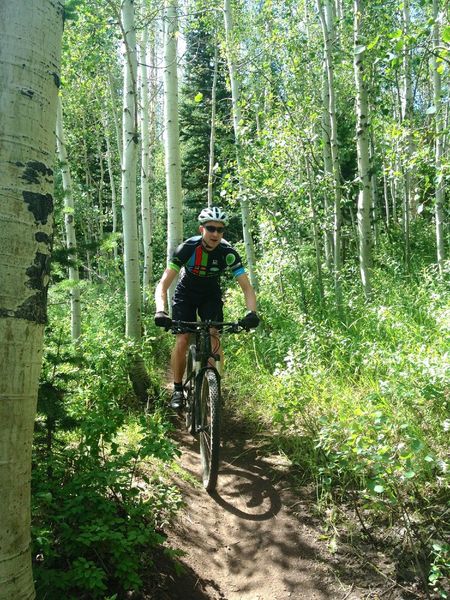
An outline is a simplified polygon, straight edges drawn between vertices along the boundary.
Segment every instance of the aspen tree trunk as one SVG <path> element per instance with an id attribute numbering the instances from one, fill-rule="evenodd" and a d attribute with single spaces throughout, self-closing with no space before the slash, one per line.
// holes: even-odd
<path id="1" fill-rule="evenodd" d="M 324 300 L 324 294 L 322 270 L 322 261 L 320 244 L 317 214 L 314 201 L 313 185 L 312 181 L 311 168 L 307 158 L 305 162 L 308 181 L 308 195 L 312 217 L 312 225 L 316 259 L 316 270 L 319 295 L 319 300 L 322 304 Z"/>
<path id="2" fill-rule="evenodd" d="M 123 148 L 122 131 L 120 125 L 119 120 L 116 109 L 116 105 L 118 104 L 118 98 L 115 87 L 113 75 L 109 72 L 108 81 L 108 87 L 110 96 L 111 104 L 111 111 L 116 134 L 116 141 L 120 163 L 122 166 L 123 156 Z"/>
<path id="3" fill-rule="evenodd" d="M 432 60 L 433 87 L 435 112 L 435 169 L 436 173 L 435 178 L 435 224 L 436 238 L 437 262 L 440 275 L 442 276 L 443 272 L 445 256 L 444 235 L 444 202 L 445 198 L 444 181 L 442 170 L 442 160 L 444 152 L 443 123 L 442 112 L 443 114 L 441 75 L 438 70 L 438 65 L 434 54 Z M 433 30 L 433 43 L 435 53 L 440 43 L 440 28 L 439 0 L 433 0 L 433 17 L 434 21 Z"/>
<path id="4" fill-rule="evenodd" d="M 146 51 L 149 43 L 147 27 L 144 27 L 142 38 L 140 42 L 140 88 L 141 92 L 140 113 L 141 143 L 141 210 L 143 254 L 144 260 L 142 279 L 142 286 L 143 302 L 144 308 L 147 304 L 148 300 L 152 295 L 150 288 L 150 284 L 152 277 L 152 264 L 153 260 L 152 251 L 152 225 L 149 188 L 150 174 L 150 149 L 149 102 L 148 73 L 146 59 Z"/>
<path id="5" fill-rule="evenodd" d="M 236 41 L 234 38 L 232 13 L 230 0 L 224 0 L 224 17 L 226 40 L 226 50 L 229 72 L 232 97 L 232 111 L 235 140 L 237 166 L 239 185 L 239 193 L 241 209 L 244 243 L 246 251 L 249 274 L 250 280 L 254 288 L 257 288 L 257 280 L 255 268 L 255 254 L 253 241 L 251 235 L 251 228 L 249 202 L 245 195 L 245 189 L 243 178 L 242 149 L 241 150 L 242 134 L 240 99 L 240 87 L 237 73 L 236 60 Z"/>
<path id="6" fill-rule="evenodd" d="M 95 212 L 94 202 L 92 194 L 93 184 L 89 163 L 87 141 L 87 131 L 84 113 L 82 118 L 83 124 L 83 155 L 85 174 L 85 191 L 87 199 L 87 205 L 94 215 Z M 89 242 L 96 241 L 98 236 L 97 236 L 96 232 L 91 223 L 91 219 L 87 219 L 86 227 L 89 237 Z"/>
<path id="7" fill-rule="evenodd" d="M 137 55 L 134 4 L 134 0 L 123 0 L 121 11 L 121 15 L 124 38 L 124 74 L 123 135 L 122 190 L 122 207 L 125 285 L 126 315 L 126 336 L 136 341 L 141 340 L 141 300 L 139 270 L 139 255 L 136 196 L 137 156 L 138 145 L 137 100 Z M 148 390 L 150 383 L 142 357 L 134 353 L 130 358 L 130 368 L 129 375 L 136 395 L 143 402 L 148 401 Z"/>
<path id="8" fill-rule="evenodd" d="M 53 169 L 56 113 L 63 23 L 63 4 L 52 0 L 18 0 L 1 3 L 0 34 L 0 202 L 0 496 L 0 600 L 29 600 L 35 598 L 30 549 L 30 502 L 31 452 L 39 376 L 42 362 L 43 333 L 46 319 L 53 209 Z"/>
<path id="9" fill-rule="evenodd" d="M 322 140 L 323 148 L 324 176 L 325 182 L 333 182 L 333 167 L 331 149 L 331 128 L 329 114 L 329 90 L 325 55 L 324 57 L 322 87 Z M 328 198 L 329 190 L 328 185 L 324 185 L 324 239 L 325 259 L 329 271 L 332 272 L 333 268 L 333 212 Z"/>
<path id="10" fill-rule="evenodd" d="M 214 70 L 211 97 L 211 120 L 210 143 L 209 159 L 208 180 L 208 205 L 210 208 L 213 204 L 213 188 L 214 174 L 215 154 L 214 150 L 215 146 L 216 113 L 216 94 L 218 71 L 218 53 L 217 36 L 215 36 Z"/>
<path id="11" fill-rule="evenodd" d="M 332 41 L 328 29 L 325 10 L 323 0 L 317 0 L 317 4 L 322 30 L 324 42 L 325 60 L 327 75 L 330 125 L 330 135 L 333 170 L 334 204 L 334 234 L 333 238 L 334 278 L 336 302 L 339 314 L 342 312 L 341 261 L 341 195 L 340 168 L 338 150 L 338 143 L 335 92 L 334 85 L 334 72 L 332 50 Z M 330 0 L 324 0 L 328 5 Z"/>
<path id="12" fill-rule="evenodd" d="M 109 125 L 106 113 L 103 116 L 103 124 L 105 136 L 106 150 L 107 165 L 110 184 L 111 196 L 112 226 L 112 230 L 114 237 L 113 255 L 116 263 L 118 259 L 118 247 L 116 233 L 117 235 L 117 195 L 114 175 L 113 160 L 111 148 Z"/>
<path id="13" fill-rule="evenodd" d="M 391 218 L 390 216 L 389 193 L 388 168 L 386 163 L 386 159 L 383 151 L 382 161 L 383 181 L 383 190 L 385 213 L 385 221 L 386 229 L 390 229 L 390 222 Z"/>
<path id="14" fill-rule="evenodd" d="M 404 239 L 404 247 L 405 263 L 408 270 L 410 266 L 410 225 L 411 215 L 415 213 L 413 188 L 410 162 L 413 151 L 413 145 L 411 132 L 413 111 L 413 99 L 410 60 L 410 43 L 407 37 L 409 35 L 410 19 L 409 0 L 404 0 L 402 5 L 403 35 L 405 39 L 403 49 L 403 86 L 401 100 L 401 118 L 405 129 L 406 127 L 406 154 L 403 160 L 403 189 L 402 220 Z"/>
<path id="15" fill-rule="evenodd" d="M 375 163 L 375 142 L 373 136 L 373 131 L 370 132 L 369 149 L 369 158 L 371 202 L 371 226 L 373 233 L 373 240 L 372 242 L 375 247 L 379 245 L 379 222 L 378 218 L 379 204 L 379 197 L 377 181 L 377 175 L 374 167 Z M 369 114 L 372 114 L 372 107 L 368 104 L 368 108 Z M 367 88 L 363 80 L 363 83 L 367 94 Z"/>
<path id="16" fill-rule="evenodd" d="M 177 0 L 165 0 L 164 57 L 164 97 L 165 101 L 164 108 L 165 134 L 165 163 L 167 198 L 167 229 L 168 233 L 167 250 L 167 261 L 169 261 L 176 248 L 182 241 L 183 230 L 182 207 L 181 168 L 179 130 L 178 105 L 177 43 L 178 26 L 177 7 Z M 175 286 L 175 281 L 169 291 L 169 304 Z"/>
<path id="17" fill-rule="evenodd" d="M 71 334 L 72 340 L 77 340 L 81 334 L 81 312 L 79 278 L 79 272 L 77 262 L 77 247 L 74 216 L 74 206 L 71 175 L 68 161 L 64 135 L 62 103 L 59 95 L 57 107 L 56 132 L 57 150 L 58 158 L 60 162 L 64 195 L 64 216 L 66 243 L 70 263 L 69 270 L 69 279 L 72 285 L 70 292 L 71 316 Z"/>
<path id="18" fill-rule="evenodd" d="M 98 208 L 99 216 L 98 220 L 99 230 L 99 238 L 101 242 L 103 240 L 104 232 L 104 223 L 105 217 L 103 203 L 104 174 L 104 169 L 103 156 L 100 135 L 97 142 L 98 144 L 98 156 L 99 172 L 98 199 Z"/>
<path id="19" fill-rule="evenodd" d="M 126 314 L 126 336 L 139 341 L 141 337 L 141 313 L 139 269 L 138 233 L 136 209 L 136 181 L 138 138 L 137 115 L 137 66 L 136 35 L 134 21 L 134 0 L 123 0 L 121 14 L 124 37 L 124 48 L 123 129 L 122 197 L 122 214 L 123 226 Z"/>
<path id="20" fill-rule="evenodd" d="M 370 275 L 371 261 L 371 233 L 370 220 L 371 198 L 370 163 L 368 121 L 368 103 L 366 86 L 364 78 L 364 64 L 363 59 L 366 48 L 362 45 L 361 32 L 361 22 L 364 11 L 364 5 L 363 0 L 354 0 L 354 69 L 356 89 L 356 115 L 357 119 L 356 128 L 358 172 L 359 178 L 358 213 L 357 219 L 358 223 L 359 254 L 360 272 L 364 293 L 367 300 L 371 298 L 371 279 Z"/>

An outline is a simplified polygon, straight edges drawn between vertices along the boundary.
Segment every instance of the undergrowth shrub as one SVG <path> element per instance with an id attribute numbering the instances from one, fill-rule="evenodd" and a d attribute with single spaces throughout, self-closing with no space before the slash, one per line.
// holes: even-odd
<path id="1" fill-rule="evenodd" d="M 117 317 L 123 309 L 120 295 L 111 290 L 85 289 L 83 301 L 86 310 L 83 325 L 83 334 L 76 344 L 70 343 L 68 322 L 57 290 L 53 292 L 54 305 L 51 311 L 39 397 L 33 463 L 33 523 L 32 527 L 34 570 L 38 597 L 52 599 L 123 597 L 127 592 L 142 589 L 143 574 L 151 568 L 154 552 L 165 542 L 163 527 L 174 515 L 181 503 L 180 492 L 163 477 L 164 465 L 171 462 L 177 451 L 168 434 L 170 426 L 161 407 L 146 415 L 134 397 L 128 377 L 129 356 L 135 349 L 133 343 L 125 340 Z M 160 386 L 156 355 L 152 349 L 152 326 L 138 351 L 144 356 L 154 387 Z"/>
<path id="2" fill-rule="evenodd" d="M 258 298 L 263 324 L 251 340 L 242 336 L 227 341 L 226 357 L 228 365 L 226 383 L 248 417 L 263 423 L 279 425 L 273 444 L 289 456 L 302 478 L 315 482 L 323 497 L 350 503 L 364 516 L 363 528 L 366 534 L 381 523 L 393 525 L 393 537 L 403 535 L 401 555 L 407 556 L 427 592 L 444 595 L 443 581 L 449 573 L 448 564 L 446 491 L 449 482 L 447 457 L 449 422 L 448 413 L 450 370 L 449 336 L 450 318 L 448 286 L 436 276 L 434 267 L 413 278 L 402 279 L 396 271 L 377 271 L 374 278 L 375 300 L 370 305 L 365 302 L 359 285 L 346 285 L 346 313 L 344 322 L 337 320 L 332 312 L 312 311 L 306 314 L 293 306 L 290 297 L 274 294 L 274 277 L 268 282 L 263 278 Z M 238 314 L 239 298 L 235 292 L 230 292 L 231 312 Z"/>

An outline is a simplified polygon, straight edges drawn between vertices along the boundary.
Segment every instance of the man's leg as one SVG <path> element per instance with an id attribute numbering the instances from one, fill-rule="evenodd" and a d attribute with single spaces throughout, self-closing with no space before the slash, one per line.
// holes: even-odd
<path id="1" fill-rule="evenodd" d="M 220 333 L 217 329 L 211 328 L 210 332 L 211 334 L 211 348 L 213 353 L 219 355 L 220 359 L 220 363 L 219 374 L 222 375 L 224 362 L 224 357 L 222 345 L 220 338 Z M 212 366 L 217 366 L 211 358 L 208 363 Z"/>
<path id="2" fill-rule="evenodd" d="M 186 354 L 188 346 L 189 340 L 189 333 L 176 334 L 176 340 L 175 345 L 172 351 L 171 362 L 172 370 L 173 374 L 174 384 L 181 384 L 185 369 L 186 363 Z"/>

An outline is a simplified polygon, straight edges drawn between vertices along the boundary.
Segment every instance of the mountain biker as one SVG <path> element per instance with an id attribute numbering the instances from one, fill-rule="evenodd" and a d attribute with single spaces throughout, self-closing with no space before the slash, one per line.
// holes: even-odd
<path id="1" fill-rule="evenodd" d="M 242 289 L 248 312 L 240 322 L 245 327 L 254 328 L 258 326 L 259 320 L 256 311 L 256 295 L 242 264 L 241 258 L 235 249 L 223 239 L 224 231 L 228 221 L 226 213 L 220 208 L 215 206 L 202 209 L 198 217 L 200 235 L 189 238 L 176 249 L 156 289 L 155 296 L 156 308 L 155 325 L 169 329 L 173 320 L 195 321 L 198 315 L 203 320 L 223 321 L 223 302 L 219 282 L 221 273 L 229 268 Z M 170 404 L 173 409 L 180 409 L 184 400 L 182 382 L 186 360 L 186 353 L 189 341 L 189 333 L 178 333 L 172 353 L 171 362 L 174 380 L 174 388 Z M 168 289 L 183 267 L 182 274 L 175 290 L 172 303 L 172 320 L 166 312 L 166 301 Z M 211 335 L 218 336 L 218 330 L 211 330 Z"/>

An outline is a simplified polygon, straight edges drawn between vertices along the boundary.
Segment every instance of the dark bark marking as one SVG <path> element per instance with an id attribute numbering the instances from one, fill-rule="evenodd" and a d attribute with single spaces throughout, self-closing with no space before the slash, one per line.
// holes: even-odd
<path id="1" fill-rule="evenodd" d="M 28 89 L 28 90 L 23 89 L 19 92 L 23 95 L 29 98 L 33 98 L 35 92 L 32 90 Z"/>
<path id="2" fill-rule="evenodd" d="M 50 272 L 50 255 L 38 251 L 35 256 L 34 264 L 29 267 L 26 271 L 26 275 L 30 278 L 26 285 L 32 289 L 41 290 L 45 290 L 48 284 L 43 282 L 48 276 Z"/>
<path id="3" fill-rule="evenodd" d="M 49 246 L 51 242 L 51 240 L 50 236 L 43 232 L 39 232 L 35 234 L 35 238 L 37 242 L 46 244 Z"/>
<path id="4" fill-rule="evenodd" d="M 53 72 L 51 74 L 53 78 L 55 84 L 58 89 L 60 88 L 61 84 L 61 80 L 58 74 L 59 73 Z"/>
<path id="5" fill-rule="evenodd" d="M 52 169 L 48 168 L 44 163 L 37 161 L 30 161 L 26 163 L 24 172 L 21 178 L 26 181 L 30 184 L 37 184 L 41 183 L 41 178 L 44 178 L 45 176 L 52 177 L 53 173 Z"/>
<path id="6" fill-rule="evenodd" d="M 37 291 L 20 305 L 18 309 L 13 311 L 0 308 L 0 318 L 18 318 L 23 319 L 40 324 L 45 324 L 47 321 L 47 298 L 50 267 L 50 254 L 45 254 L 41 252 L 37 252 L 35 256 L 34 263 L 25 271 L 28 278 L 27 287 Z"/>
<path id="7" fill-rule="evenodd" d="M 28 204 L 28 208 L 33 215 L 37 224 L 45 225 L 49 217 L 53 211 L 53 199 L 51 194 L 43 194 L 32 192 L 23 192 L 24 201 Z"/>
<path id="8" fill-rule="evenodd" d="M 47 288 L 44 290 L 40 291 L 30 297 L 12 314 L 10 311 L 0 310 L 0 317 L 10 317 L 19 318 L 40 324 L 47 324 L 47 312 L 46 308 L 47 304 Z"/>

